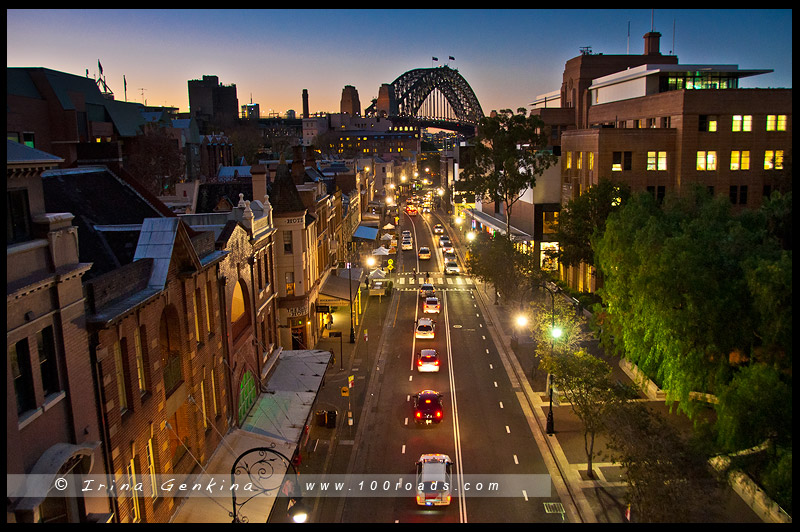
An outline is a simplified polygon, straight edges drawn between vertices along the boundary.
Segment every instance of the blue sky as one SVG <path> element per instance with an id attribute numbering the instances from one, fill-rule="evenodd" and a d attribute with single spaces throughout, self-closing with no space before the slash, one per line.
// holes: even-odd
<path id="1" fill-rule="evenodd" d="M 673 50 L 682 64 L 735 64 L 744 69 L 774 69 L 774 73 L 744 79 L 743 87 L 792 87 L 792 10 L 346 10 L 11 10 L 7 10 L 7 66 L 40 66 L 79 75 L 97 76 L 99 59 L 107 82 L 119 100 L 124 98 L 123 75 L 127 81 L 127 100 L 143 102 L 141 87 L 148 105 L 170 105 L 188 111 L 188 80 L 216 74 L 223 84 L 236 84 L 239 103 L 258 102 L 262 112 L 302 111 L 302 89 L 309 90 L 310 111 L 338 111 L 343 86 L 355 85 L 364 109 L 383 83 L 390 83 L 407 70 L 448 64 L 458 70 L 474 90 L 485 113 L 493 109 L 526 107 L 537 95 L 559 89 L 565 61 L 580 54 L 579 48 L 590 45 L 594 53 L 624 54 L 629 43 L 631 54 L 643 53 L 643 35 L 653 27 L 661 33 L 661 53 Z"/>

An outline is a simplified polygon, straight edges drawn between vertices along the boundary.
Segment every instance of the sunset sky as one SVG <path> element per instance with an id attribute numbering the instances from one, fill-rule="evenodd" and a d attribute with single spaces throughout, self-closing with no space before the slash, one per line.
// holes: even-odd
<path id="1" fill-rule="evenodd" d="M 493 109 L 527 107 L 537 95 L 559 89 L 565 61 L 580 54 L 580 47 L 590 46 L 595 54 L 643 53 L 643 35 L 652 28 L 661 33 L 661 53 L 675 52 L 681 64 L 735 64 L 744 69 L 774 69 L 774 73 L 744 79 L 742 87 L 792 87 L 792 10 L 240 10 L 11 10 L 7 11 L 7 67 L 44 67 L 77 75 L 99 76 L 98 60 L 106 80 L 118 100 L 125 99 L 123 76 L 127 82 L 127 100 L 189 109 L 187 81 L 216 74 L 223 85 L 236 84 L 239 104 L 259 103 L 262 115 L 271 112 L 302 111 L 302 89 L 308 89 L 311 112 L 338 112 L 343 86 L 354 85 L 358 91 L 362 109 L 367 107 L 382 83 L 390 83 L 409 69 L 446 65 L 457 68 L 474 90 L 485 113 Z"/>

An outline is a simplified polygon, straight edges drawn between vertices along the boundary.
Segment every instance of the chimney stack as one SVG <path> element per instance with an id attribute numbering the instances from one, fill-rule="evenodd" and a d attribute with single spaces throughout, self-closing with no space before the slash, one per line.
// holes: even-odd
<path id="1" fill-rule="evenodd" d="M 644 37 L 645 42 L 644 47 L 644 55 L 661 55 L 659 49 L 659 45 L 661 33 L 652 31 L 645 34 Z"/>
<path id="2" fill-rule="evenodd" d="M 309 118 L 308 90 L 307 89 L 303 89 L 302 94 L 302 104 L 303 114 L 302 118 Z"/>
<path id="3" fill-rule="evenodd" d="M 252 178 L 253 196 L 253 200 L 257 200 L 265 204 L 267 200 L 265 199 L 267 195 L 267 168 L 263 165 L 260 164 L 251 166 L 250 170 Z"/>

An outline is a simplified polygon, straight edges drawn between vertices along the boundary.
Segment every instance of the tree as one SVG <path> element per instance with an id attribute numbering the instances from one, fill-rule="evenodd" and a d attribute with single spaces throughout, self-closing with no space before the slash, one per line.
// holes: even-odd
<path id="1" fill-rule="evenodd" d="M 552 374 L 559 390 L 563 392 L 576 416 L 581 420 L 583 428 L 584 448 L 587 458 L 587 476 L 594 478 L 593 466 L 595 436 L 604 429 L 604 421 L 609 408 L 618 404 L 621 390 L 613 384 L 611 367 L 604 361 L 582 349 L 574 352 L 561 350 L 552 354 L 548 353 L 542 357 L 541 367 Z"/>
<path id="2" fill-rule="evenodd" d="M 488 202 L 502 202 L 505 208 L 506 220 L 506 238 L 510 238 L 510 222 L 513 205 L 518 201 L 526 190 L 535 186 L 537 178 L 548 168 L 557 163 L 558 157 L 546 149 L 548 137 L 545 133 L 545 125 L 539 117 L 532 114 L 526 117 L 526 108 L 519 108 L 517 115 L 508 108 L 480 120 L 471 159 L 465 166 L 461 175 L 463 180 L 459 182 L 459 189 L 471 192 Z"/>
<path id="3" fill-rule="evenodd" d="M 537 262 L 532 255 L 519 251 L 512 241 L 498 235 L 490 236 L 486 233 L 480 233 L 476 239 L 470 244 L 466 265 L 471 274 L 483 282 L 491 282 L 495 288 L 495 304 L 499 303 L 496 297 L 499 295 L 512 304 L 522 305 L 531 289 L 531 280 L 539 279 L 541 275 Z"/>
<path id="4" fill-rule="evenodd" d="M 146 127 L 142 135 L 137 136 L 126 166 L 127 170 L 150 192 L 157 196 L 173 193 L 175 184 L 182 181 L 185 176 L 185 158 L 179 146 L 177 139 L 171 136 L 166 128 L 151 125 Z"/>
<path id="5" fill-rule="evenodd" d="M 723 508 L 718 499 L 718 484 L 710 472 L 704 456 L 692 451 L 691 447 L 662 416 L 651 411 L 644 403 L 628 401 L 619 403 L 606 411 L 605 422 L 609 439 L 608 447 L 614 460 L 625 468 L 628 488 L 627 498 L 631 508 L 631 520 L 639 522 L 713 522 L 713 511 Z"/>
<path id="6" fill-rule="evenodd" d="M 598 183 L 576 198 L 570 201 L 560 211 L 555 239 L 559 242 L 559 250 L 551 253 L 562 265 L 577 266 L 583 263 L 595 266 L 595 246 L 598 239 L 602 237 L 608 216 L 613 212 L 621 208 L 630 198 L 630 187 L 625 183 L 616 183 L 608 179 L 600 179 Z"/>

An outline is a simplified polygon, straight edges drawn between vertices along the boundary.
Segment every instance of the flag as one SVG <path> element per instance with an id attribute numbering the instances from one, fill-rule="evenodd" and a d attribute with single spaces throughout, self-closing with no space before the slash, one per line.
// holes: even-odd
<path id="1" fill-rule="evenodd" d="M 438 61 L 438 58 L 436 57 L 432 57 L 433 62 L 434 61 Z"/>
<path id="2" fill-rule="evenodd" d="M 449 56 L 449 60 L 454 60 L 456 59 L 452 56 Z"/>
<path id="3" fill-rule="evenodd" d="M 98 58 L 98 66 L 100 74 L 101 76 L 103 73 L 103 69 L 101 64 Z"/>
<path id="4" fill-rule="evenodd" d="M 629 522 L 631 518 L 631 505 L 629 504 L 628 503 L 625 515 L 626 518 Z"/>

